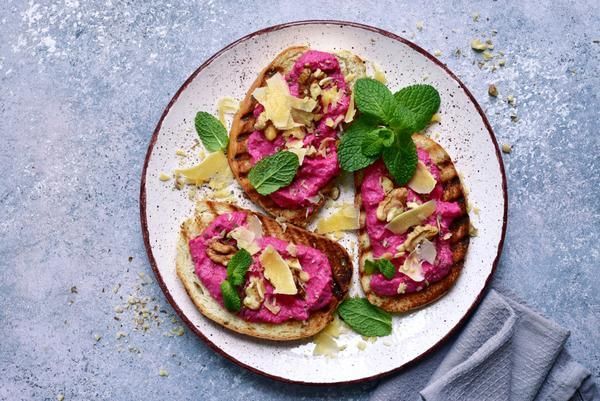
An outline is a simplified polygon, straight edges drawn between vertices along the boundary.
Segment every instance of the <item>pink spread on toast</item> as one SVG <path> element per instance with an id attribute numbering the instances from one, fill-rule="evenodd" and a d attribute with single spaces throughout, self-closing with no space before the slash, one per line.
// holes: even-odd
<path id="1" fill-rule="evenodd" d="M 296 255 L 304 271 L 308 273 L 310 279 L 305 284 L 305 298 L 298 294 L 292 295 L 273 294 L 274 287 L 265 278 L 265 297 L 271 304 L 275 304 L 281 308 L 278 313 L 274 314 L 261 303 L 260 307 L 254 311 L 243 306 L 239 314 L 242 319 L 253 322 L 280 323 L 290 320 L 307 320 L 312 312 L 324 308 L 332 301 L 332 273 L 328 258 L 320 251 L 311 247 L 296 244 Z M 195 268 L 196 274 L 213 298 L 223 306 L 223 301 L 220 288 L 221 283 L 226 279 L 226 267 L 211 260 L 206 253 L 209 241 L 215 238 L 222 238 L 224 234 L 237 227 L 246 225 L 246 212 L 233 212 L 217 216 L 201 234 L 189 241 L 189 248 Z M 288 242 L 272 237 L 264 237 L 258 241 L 262 250 L 271 244 L 284 258 L 292 257 L 287 250 Z M 240 287 L 240 299 L 244 298 L 244 289 L 248 283 L 252 275 L 264 279 L 263 268 L 259 261 L 260 251 L 253 256 L 253 262 L 248 271 L 245 284 Z"/>
<path id="2" fill-rule="evenodd" d="M 436 247 L 437 255 L 434 265 L 424 261 L 422 265 L 425 280 L 421 282 L 416 282 L 398 270 L 408 255 L 395 258 L 391 261 L 397 268 L 395 276 L 388 280 L 381 273 L 377 272 L 371 276 L 370 287 L 375 294 L 382 296 L 394 296 L 398 294 L 398 288 L 400 284 L 407 285 L 403 293 L 410 293 L 422 290 L 427 285 L 443 279 L 449 273 L 453 263 L 449 239 L 444 239 L 444 235 L 448 233 L 453 220 L 462 214 L 460 206 L 457 202 L 445 202 L 441 200 L 443 189 L 442 185 L 439 181 L 440 171 L 430 158 L 428 152 L 418 148 L 418 157 L 427 167 L 438 183 L 430 194 L 424 195 L 416 193 L 406 186 L 408 193 L 407 202 L 413 202 L 422 203 L 432 199 L 436 200 L 436 211 L 422 224 L 430 224 L 436 227 L 438 218 L 441 231 L 432 241 Z M 377 219 L 376 212 L 378 206 L 385 196 L 381 183 L 381 176 L 391 178 L 383 162 L 379 161 L 365 169 L 361 190 L 362 200 L 366 215 L 366 227 L 370 240 L 374 258 L 378 258 L 387 252 L 396 254 L 396 248 L 405 241 L 407 234 L 398 235 L 385 228 L 387 223 Z"/>
<path id="3" fill-rule="evenodd" d="M 299 84 L 298 80 L 304 68 L 308 68 L 313 72 L 319 69 L 332 80 L 324 86 L 324 90 L 334 85 L 343 93 L 336 104 L 323 111 L 323 115 L 317 124 L 313 133 L 307 133 L 304 139 L 304 147 L 311 145 L 318 149 L 322 142 L 328 138 L 326 155 L 307 155 L 299 168 L 296 176 L 290 185 L 269 195 L 279 207 L 294 209 L 305 208 L 312 211 L 316 202 L 315 198 L 328 182 L 338 174 L 340 170 L 338 162 L 336 145 L 337 133 L 335 128 L 329 127 L 326 123 L 327 119 L 335 120 L 346 114 L 350 100 L 350 94 L 345 81 L 338 62 L 334 55 L 324 52 L 309 50 L 298 59 L 291 70 L 286 76 L 291 95 L 303 98 L 305 94 L 299 94 Z M 256 130 L 250 136 L 246 146 L 254 164 L 265 157 L 285 149 L 284 138 L 280 135 L 272 142 L 265 138 L 263 131 Z M 257 118 L 264 109 L 259 103 L 254 110 L 254 114 Z"/>

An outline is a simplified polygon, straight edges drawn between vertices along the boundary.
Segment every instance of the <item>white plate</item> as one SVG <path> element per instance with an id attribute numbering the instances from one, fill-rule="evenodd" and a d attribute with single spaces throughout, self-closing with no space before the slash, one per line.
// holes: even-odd
<path id="1" fill-rule="evenodd" d="M 331 21 L 302 21 L 268 28 L 245 37 L 228 46 L 209 59 L 190 76 L 165 109 L 151 140 L 145 162 L 140 197 L 142 228 L 150 262 L 166 297 L 189 327 L 214 349 L 238 364 L 254 371 L 280 380 L 309 383 L 337 383 L 359 381 L 377 377 L 395 370 L 429 352 L 462 323 L 478 302 L 497 264 L 504 236 L 506 219 L 506 184 L 500 154 L 490 126 L 480 107 L 464 85 L 441 63 L 416 45 L 391 33 L 354 23 Z M 174 191 L 172 181 L 165 183 L 158 179 L 160 172 L 170 172 L 182 163 L 174 152 L 181 148 L 190 149 L 197 137 L 192 124 L 198 110 L 215 111 L 216 101 L 224 96 L 243 97 L 260 70 L 278 53 L 290 45 L 307 44 L 312 48 L 328 51 L 347 49 L 367 60 L 377 62 L 386 72 L 389 86 L 393 89 L 411 84 L 425 82 L 434 85 L 441 94 L 441 123 L 429 128 L 429 132 L 449 153 L 463 177 L 472 205 L 480 211 L 470 215 L 479 235 L 471 240 L 463 271 L 454 288 L 438 302 L 415 312 L 393 317 L 393 335 L 369 344 L 362 352 L 356 345 L 362 338 L 351 332 L 344 334 L 338 342 L 348 346 L 333 358 L 312 355 L 314 344 L 307 341 L 280 344 L 253 339 L 233 333 L 209 321 L 197 311 L 175 273 L 175 245 L 180 223 L 193 213 L 193 205 L 186 190 Z M 351 254 L 356 254 L 356 237 L 349 233 L 341 242 L 348 247 Z M 353 197 L 351 180 L 347 180 L 341 200 L 351 201 Z M 235 182 L 233 187 L 240 206 L 254 208 L 241 194 Z M 352 293 L 360 293 L 355 271 Z M 210 190 L 202 189 L 199 196 L 210 196 Z M 198 158 L 188 158 L 185 165 L 195 163 Z"/>

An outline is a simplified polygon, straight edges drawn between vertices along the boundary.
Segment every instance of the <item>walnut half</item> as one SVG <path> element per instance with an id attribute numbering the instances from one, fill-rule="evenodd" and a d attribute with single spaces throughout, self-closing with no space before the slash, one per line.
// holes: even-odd
<path id="1" fill-rule="evenodd" d="M 209 243 L 206 251 L 207 255 L 213 262 L 221 264 L 226 266 L 233 256 L 237 251 L 237 249 L 235 246 L 222 242 L 218 239 L 214 239 Z"/>

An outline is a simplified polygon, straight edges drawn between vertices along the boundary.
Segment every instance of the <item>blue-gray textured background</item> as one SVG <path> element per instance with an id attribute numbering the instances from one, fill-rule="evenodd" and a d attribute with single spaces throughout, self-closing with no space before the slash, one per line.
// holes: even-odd
<path id="1" fill-rule="evenodd" d="M 138 199 L 141 168 L 150 136 L 165 105 L 189 74 L 213 53 L 240 36 L 273 24 L 300 19 L 345 19 L 375 25 L 409 38 L 430 51 L 441 50 L 440 58 L 463 80 L 486 110 L 500 142 L 513 145 L 513 153 L 503 155 L 509 183 L 509 221 L 506 245 L 493 283 L 527 300 L 529 304 L 572 331 L 567 349 L 600 378 L 600 307 L 598 166 L 599 142 L 597 133 L 600 50 L 600 2 L 587 1 L 434 2 L 429 4 L 389 1 L 207 1 L 130 1 L 108 0 L 21 1 L 3 0 L 0 12 L 0 317 L 0 399 L 54 399 L 63 393 L 66 400 L 267 399 L 365 399 L 375 383 L 339 388 L 307 388 L 276 383 L 240 369 L 214 353 L 181 325 L 152 277 L 140 233 Z M 491 71 L 498 58 L 480 68 L 481 55 L 472 52 L 468 43 L 473 37 L 491 38 L 507 65 Z M 410 369 L 404 399 L 409 399 L 431 371 L 432 363 Z M 496 83 L 501 94 L 496 100 L 487 96 L 488 83 Z M 508 94 L 517 98 L 514 107 L 506 102 Z M 170 373 L 159 377 L 160 368 Z"/>

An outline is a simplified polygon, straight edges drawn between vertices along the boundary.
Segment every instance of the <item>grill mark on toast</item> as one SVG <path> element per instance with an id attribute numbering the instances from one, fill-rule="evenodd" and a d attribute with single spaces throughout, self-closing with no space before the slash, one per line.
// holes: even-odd
<path id="1" fill-rule="evenodd" d="M 445 187 L 443 192 L 442 199 L 444 201 L 457 201 L 461 199 L 464 199 L 464 195 L 461 182 L 458 176 L 455 176 L 453 179 L 445 183 Z"/>
<path id="2" fill-rule="evenodd" d="M 245 142 L 248 138 L 250 136 L 251 132 L 242 132 L 244 133 L 240 133 L 236 138 L 236 141 L 239 143 Z"/>
<path id="3" fill-rule="evenodd" d="M 214 204 L 212 203 L 214 202 L 209 202 L 208 204 L 207 202 L 207 207 L 211 214 L 216 215 L 217 215 L 216 209 Z"/>
<path id="4" fill-rule="evenodd" d="M 241 120 L 245 122 L 251 119 L 254 119 L 254 115 L 252 110 L 246 112 L 242 115 L 240 117 Z"/>
<path id="5" fill-rule="evenodd" d="M 251 159 L 251 155 L 249 153 L 243 152 L 245 153 L 238 153 L 234 156 L 234 160 L 239 161 L 244 161 L 249 160 Z"/>

